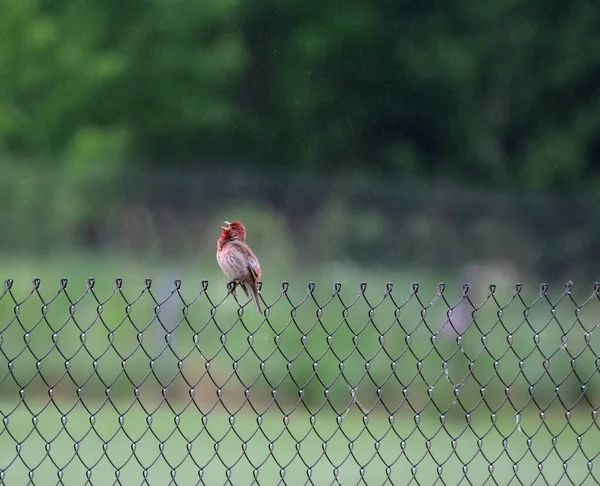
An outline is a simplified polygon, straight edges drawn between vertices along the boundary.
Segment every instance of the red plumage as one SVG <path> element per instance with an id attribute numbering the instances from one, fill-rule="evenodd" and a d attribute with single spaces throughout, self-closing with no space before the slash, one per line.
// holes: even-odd
<path id="1" fill-rule="evenodd" d="M 258 289 L 258 282 L 262 275 L 262 273 L 259 262 L 256 256 L 250 248 L 245 242 L 246 236 L 246 230 L 243 224 L 239 220 L 231 223 L 226 222 L 220 237 L 217 243 L 217 251 L 216 255 L 217 261 L 220 267 L 225 274 L 230 279 L 226 286 L 233 284 L 232 292 L 235 296 L 235 286 L 240 285 L 249 298 L 247 287 L 249 287 L 256 304 L 257 311 L 262 314 Z"/>

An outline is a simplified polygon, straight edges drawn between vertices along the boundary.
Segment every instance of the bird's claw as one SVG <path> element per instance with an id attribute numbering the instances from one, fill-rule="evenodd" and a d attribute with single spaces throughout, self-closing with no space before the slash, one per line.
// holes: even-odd
<path id="1" fill-rule="evenodd" d="M 235 297 L 236 295 L 235 286 L 236 288 L 236 282 L 232 281 L 231 281 L 226 284 L 226 287 L 228 291 L 231 295 Z"/>

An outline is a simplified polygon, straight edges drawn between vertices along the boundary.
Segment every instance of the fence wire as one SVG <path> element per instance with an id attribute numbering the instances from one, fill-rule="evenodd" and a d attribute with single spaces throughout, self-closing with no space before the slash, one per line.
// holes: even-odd
<path id="1" fill-rule="evenodd" d="M 228 294 L 222 284 L 184 287 L 179 279 L 165 291 L 147 278 L 140 289 L 126 289 L 121 278 L 108 285 L 90 279 L 79 290 L 65 278 L 44 288 L 38 278 L 30 286 L 7 279 L 0 297 L 0 484 L 118 485 L 214 484 L 597 484 L 600 430 L 598 426 L 600 346 L 597 328 L 600 324 L 599 283 L 576 292 L 572 282 L 552 291 L 546 283 L 533 290 L 518 284 L 511 289 L 473 288 L 468 284 L 452 291 L 441 283 L 427 290 L 414 283 L 405 289 L 386 284 L 383 289 L 344 286 L 295 288 L 285 281 L 270 299 L 261 291 L 265 312 L 259 316 L 250 300 Z"/>

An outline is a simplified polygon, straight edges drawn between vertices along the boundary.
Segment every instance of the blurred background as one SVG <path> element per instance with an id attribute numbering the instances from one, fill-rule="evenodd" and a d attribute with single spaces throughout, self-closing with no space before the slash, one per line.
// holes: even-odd
<path id="1" fill-rule="evenodd" d="M 104 356 L 106 372 L 120 381 L 123 397 L 132 393 L 106 333 L 118 328 L 138 363 L 139 379 L 146 375 L 148 357 L 140 351 L 135 330 L 124 321 L 125 303 L 118 294 L 103 310 L 104 325 L 85 355 L 80 345 L 80 331 L 98 319 L 97 303 L 88 293 L 77 329 L 69 319 L 67 298 L 57 299 L 55 321 L 40 322 L 40 299 L 35 295 L 18 308 L 22 321 L 15 321 L 15 304 L 28 295 L 33 277 L 42 277 L 42 299 L 57 295 L 59 277 L 67 277 L 74 299 L 85 292 L 87 277 L 95 277 L 100 301 L 111 294 L 116 276 L 124 278 L 125 294 L 135 297 L 150 277 L 158 300 L 170 294 L 175 278 L 183 279 L 182 293 L 190 300 L 201 291 L 201 280 L 209 280 L 209 293 L 217 302 L 225 296 L 225 280 L 214 259 L 222 220 L 242 220 L 263 268 L 263 296 L 269 304 L 280 295 L 281 281 L 289 281 L 291 300 L 304 298 L 309 280 L 317 283 L 316 293 L 326 301 L 336 280 L 351 302 L 363 280 L 376 303 L 390 281 L 400 302 L 410 295 L 412 281 L 420 281 L 425 303 L 435 297 L 437 282 L 444 281 L 450 306 L 459 301 L 463 282 L 470 282 L 477 302 L 484 300 L 490 283 L 498 285 L 499 299 L 510 299 L 516 282 L 522 282 L 530 302 L 538 296 L 540 282 L 549 282 L 553 301 L 539 303 L 539 317 L 523 320 L 525 304 L 516 301 L 509 329 L 524 328 L 522 356 L 529 355 L 530 376 L 519 375 L 518 354 L 504 353 L 524 405 L 530 404 L 527 387 L 534 381 L 552 404 L 560 378 L 549 376 L 544 362 L 550 354 L 566 367 L 575 354 L 588 377 L 597 371 L 597 353 L 583 337 L 597 322 L 599 310 L 594 302 L 588 322 L 575 312 L 579 305 L 563 301 L 566 332 L 554 324 L 553 304 L 567 279 L 575 281 L 574 297 L 581 302 L 591 294 L 600 261 L 600 5 L 585 0 L 568 2 L 489 2 L 454 0 L 444 2 L 360 1 L 141 0 L 89 2 L 26 0 L 0 2 L 0 139 L 0 266 L 3 278 L 14 278 L 13 295 L 0 300 L 5 364 L 22 359 L 12 370 L 25 382 L 36 374 L 36 362 L 46 351 L 44 371 L 64 382 L 65 358 L 53 346 L 52 334 L 58 328 L 81 361 L 80 382 L 92 356 Z M 275 331 L 297 326 L 287 341 L 291 355 L 299 349 L 301 330 L 315 324 L 316 303 L 306 303 L 306 315 L 290 325 L 291 305 L 282 300 L 271 312 L 272 330 L 261 327 L 258 316 L 249 318 L 271 346 Z M 222 352 L 222 330 L 206 324 L 211 306 L 202 307 L 179 342 L 189 353 L 194 333 L 205 332 L 224 380 L 231 375 L 231 357 Z M 425 354 L 432 346 L 431 335 L 444 327 L 447 305 L 436 306 L 424 328 L 418 304 L 403 321 L 406 329 L 421 326 L 411 346 Z M 507 331 L 497 327 L 498 304 L 489 301 L 471 341 L 471 356 L 482 355 L 481 329 L 500 331 L 496 342 L 505 344 Z M 309 385 L 306 400 L 322 401 L 322 386 L 313 379 L 312 359 L 302 357 L 297 371 Z M 476 393 L 480 384 L 469 375 L 468 360 L 459 354 L 453 373 Z M 181 309 L 174 302 L 171 316 L 156 328 L 157 355 L 165 334 L 179 322 Z M 232 353 L 248 349 L 248 330 L 238 326 L 229 333 Z M 153 317 L 154 302 L 144 293 L 137 322 L 144 330 Z M 286 377 L 285 360 L 277 354 L 276 374 L 289 385 L 286 396 L 294 402 L 298 386 Z M 580 401 L 582 379 L 568 372 L 567 403 Z M 347 372 L 355 382 L 365 375 L 364 360 L 355 352 Z M 399 379 L 405 384 L 416 374 L 415 357 L 406 354 L 407 364 Z M 229 299 L 217 322 L 234 322 L 237 306 Z M 370 320 L 367 303 L 350 314 L 361 327 Z M 215 388 L 205 376 L 201 353 L 192 353 L 199 380 Z M 442 372 L 444 359 L 427 354 L 433 379 Z M 339 326 L 344 306 L 338 304 L 323 328 Z M 537 331 L 548 337 L 546 356 L 530 338 Z M 494 375 L 494 361 L 484 352 L 479 371 Z M 450 330 L 441 345 L 452 357 L 457 343 Z M 403 328 L 387 344 L 402 350 L 407 332 Z M 38 354 L 18 353 L 26 332 Z M 7 371 L 0 386 L 15 391 L 21 386 Z M 500 381 L 490 388 L 498 404 L 506 402 Z M 389 359 L 380 354 L 380 369 L 379 381 L 389 375 Z M 260 374 L 258 358 L 249 356 L 248 376 Z M 403 388 L 391 379 L 389 395 L 401 401 Z M 337 345 L 356 351 L 350 330 Z M 88 384 L 101 396 L 106 385 L 95 376 Z M 256 385 L 267 400 L 271 386 L 260 380 Z M 47 385 L 37 378 L 30 383 L 44 395 Z M 335 369 L 339 359 L 329 354 L 322 358 Z M 381 318 L 392 326 L 394 305 Z M 443 398 L 450 404 L 453 389 L 447 382 Z M 586 392 L 596 404 L 596 390 L 590 382 Z M 568 333 L 579 347 L 569 355 Z M 425 380 L 416 395 L 426 401 Z M 466 330 L 472 306 L 459 326 Z M 176 358 L 164 376 L 176 374 Z M 328 330 L 313 341 L 322 347 Z M 374 399 L 375 385 L 364 385 Z M 348 384 L 339 384 L 346 400 Z"/>
<path id="2" fill-rule="evenodd" d="M 245 220 L 252 245 L 287 262 L 286 278 L 293 281 L 296 268 L 334 263 L 386 271 L 412 269 L 456 276 L 464 265 L 492 261 L 518 269 L 518 278 L 539 280 L 590 279 L 597 277 L 598 198 L 600 182 L 600 8 L 587 1 L 563 3 L 449 1 L 431 6 L 407 2 L 201 1 L 141 1 L 86 3 L 29 1 L 3 2 L 0 27 L 10 41 L 0 47 L 0 195 L 2 199 L 0 252 L 3 262 L 23 255 L 56 258 L 97 255 L 184 261 L 207 258 L 197 274 L 210 275 L 221 220 Z M 265 260 L 266 281 L 275 272 Z"/>

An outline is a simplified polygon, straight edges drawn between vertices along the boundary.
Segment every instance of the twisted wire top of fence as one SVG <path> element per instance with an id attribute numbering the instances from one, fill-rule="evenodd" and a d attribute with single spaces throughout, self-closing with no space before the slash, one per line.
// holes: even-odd
<path id="1" fill-rule="evenodd" d="M 18 302 L 13 292 L 14 279 L 8 277 L 4 282 L 4 288 L 0 299 L 10 297 L 15 305 L 23 304 L 36 293 L 43 305 L 45 302 L 41 294 L 41 278 L 34 278 L 31 283 L 30 291 L 22 301 Z M 95 290 L 96 284 L 96 278 L 87 278 L 83 295 L 75 300 L 71 300 L 67 294 L 67 286 L 70 280 L 62 277 L 58 282 L 58 286 L 55 296 L 47 301 L 47 305 L 63 292 L 72 305 L 79 303 L 87 294 L 91 294 L 98 304 L 102 303 Z M 461 300 L 453 306 L 445 299 L 446 286 L 445 282 L 440 282 L 434 292 L 435 298 L 442 298 L 447 307 L 451 309 L 465 300 L 469 301 L 474 308 L 479 308 L 470 301 L 469 294 L 473 295 L 471 283 L 462 284 Z M 162 305 L 153 294 L 152 289 L 153 279 L 145 278 L 138 299 L 146 292 L 150 295 L 156 305 Z M 573 281 L 566 281 L 556 304 L 568 296 L 574 304 L 572 296 L 574 289 Z M 118 292 L 127 304 L 128 302 L 123 293 L 123 278 L 115 278 L 112 291 L 105 302 Z M 395 291 L 401 295 L 417 299 L 422 306 L 425 306 L 418 296 L 420 288 L 419 282 L 412 282 L 408 295 L 403 292 Z M 513 290 L 513 300 L 518 297 L 522 304 L 526 307 L 531 307 L 537 303 L 538 298 L 528 306 L 521 297 L 524 287 L 522 283 L 515 283 Z M 399 310 L 406 302 L 397 305 L 392 296 L 394 284 L 388 281 L 381 297 L 391 299 Z M 539 298 L 544 299 L 551 305 L 553 305 L 548 296 L 550 286 L 546 283 L 541 283 L 539 287 Z M 170 294 L 161 302 L 164 303 L 175 294 L 180 294 L 182 287 L 182 280 L 175 279 Z M 487 292 L 486 301 L 492 298 L 500 309 L 502 305 L 494 298 L 497 288 L 496 284 L 489 284 L 486 288 Z M 208 295 L 209 280 L 202 280 L 199 293 L 196 298 L 203 294 L 213 303 Z M 600 282 L 594 282 L 590 289 L 591 293 L 589 298 L 583 304 L 592 298 L 598 297 L 600 290 Z M 361 297 L 366 299 L 367 282 L 361 282 L 358 287 L 357 301 Z M 315 282 L 309 282 L 306 288 L 306 297 L 314 297 L 316 286 Z M 290 285 L 289 281 L 282 281 L 280 289 L 280 297 L 287 295 Z M 334 282 L 333 287 L 332 297 L 339 297 L 342 286 L 342 282 Z M 214 304 L 215 308 L 224 303 L 226 296 Z M 329 304 L 330 300 L 323 303 L 323 307 Z M 266 307 L 271 307 L 277 303 L 276 301 Z M 182 303 L 187 306 L 186 302 L 182 299 Z M 259 290 L 263 283 L 259 282 Z M 319 305 L 315 299 L 315 304 Z M 348 305 L 353 305 L 356 301 Z M 428 305 L 433 305 L 433 301 Z"/>
<path id="2" fill-rule="evenodd" d="M 223 283 L 210 286 L 207 280 L 189 289 L 179 280 L 159 290 L 150 278 L 132 290 L 119 278 L 109 283 L 88 279 L 80 289 L 64 278 L 48 289 L 37 278 L 29 285 L 6 279 L 0 298 L 0 446 L 8 452 L 0 459 L 0 480 L 7 484 L 35 483 L 62 484 L 251 484 L 315 484 L 383 482 L 456 483 L 510 482 L 551 484 L 596 481 L 594 468 L 600 431 L 596 422 L 600 403 L 599 282 L 581 290 L 569 282 L 555 292 L 546 283 L 531 289 L 518 283 L 514 287 L 476 286 L 421 288 L 417 282 L 402 290 L 389 283 L 376 290 L 362 282 L 355 288 L 337 282 L 325 290 L 313 283 L 300 289 L 284 281 L 279 289 L 262 288 L 264 314 L 257 314 L 251 301 L 228 293 Z"/>

